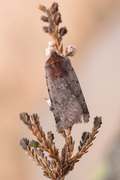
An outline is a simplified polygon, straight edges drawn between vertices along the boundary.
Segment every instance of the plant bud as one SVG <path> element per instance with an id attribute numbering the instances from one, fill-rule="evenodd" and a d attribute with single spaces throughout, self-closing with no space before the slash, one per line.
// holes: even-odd
<path id="1" fill-rule="evenodd" d="M 54 16 L 53 20 L 56 25 L 59 25 L 60 22 L 62 22 L 61 19 L 61 14 L 58 12 L 57 11 L 54 15 Z"/>
<path id="2" fill-rule="evenodd" d="M 68 32 L 67 31 L 66 27 L 62 27 L 64 28 L 60 28 L 59 33 L 62 37 L 64 35 Z"/>
<path id="3" fill-rule="evenodd" d="M 48 47 L 51 46 L 49 47 L 54 47 L 55 43 L 51 41 L 48 42 Z"/>
<path id="4" fill-rule="evenodd" d="M 74 56 L 74 55 L 76 52 L 76 46 L 73 45 L 69 45 L 66 50 L 66 56 Z"/>
<path id="5" fill-rule="evenodd" d="M 47 22 L 48 22 L 48 17 L 46 16 L 42 16 L 41 19 L 42 21 Z"/>
<path id="6" fill-rule="evenodd" d="M 50 56 L 53 51 L 55 51 L 54 47 L 49 47 L 45 49 L 46 53 L 46 56 Z"/>
<path id="7" fill-rule="evenodd" d="M 53 15 L 57 10 L 58 12 L 58 3 L 56 3 L 54 2 L 51 7 L 51 11 Z"/>
<path id="8" fill-rule="evenodd" d="M 49 32 L 49 27 L 45 26 L 44 25 L 43 30 L 46 34 L 47 33 Z"/>
<path id="9" fill-rule="evenodd" d="M 45 6 L 44 6 L 40 4 L 39 5 L 38 9 L 39 9 L 44 12 L 47 13 L 48 12 Z"/>

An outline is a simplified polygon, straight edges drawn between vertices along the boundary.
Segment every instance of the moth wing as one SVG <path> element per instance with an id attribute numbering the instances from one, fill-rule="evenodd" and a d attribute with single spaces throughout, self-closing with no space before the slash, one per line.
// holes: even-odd
<path id="1" fill-rule="evenodd" d="M 74 94 L 72 93 L 69 85 L 64 78 L 65 77 L 58 78 L 54 81 L 52 81 L 51 77 L 47 75 L 49 74 L 46 72 L 46 78 L 48 89 L 49 96 L 51 101 L 51 109 L 54 115 L 55 119 L 58 129 L 62 129 L 60 130 L 66 129 L 76 123 L 81 122 L 81 119 L 80 119 L 82 115 L 82 109 Z"/>
<path id="2" fill-rule="evenodd" d="M 88 122 L 89 120 L 89 113 L 86 102 L 85 103 L 85 99 L 81 88 L 80 85 L 79 81 L 73 68 L 69 59 L 69 58 L 66 57 L 67 65 L 67 71 L 69 72 L 69 76 L 65 76 L 64 78 L 68 84 L 71 90 L 71 91 L 76 97 L 80 103 L 80 104 L 82 108 L 83 114 L 83 118 L 84 122 Z"/>
<path id="3" fill-rule="evenodd" d="M 88 122 L 89 120 L 89 113 L 83 94 L 77 77 L 69 59 L 70 58 L 65 57 L 62 65 L 61 64 L 62 70 L 66 70 L 63 72 L 68 72 L 61 76 L 59 78 L 59 73 L 58 76 L 55 80 L 51 75 L 51 73 L 50 69 L 45 66 L 46 77 L 46 81 L 48 89 L 49 96 L 51 101 L 51 108 L 50 108 L 53 112 L 56 122 L 57 126 L 62 129 L 62 128 L 65 129 L 69 127 L 73 124 L 79 122 L 81 122 L 81 117 L 83 118 L 84 122 Z M 67 104 L 64 103 L 67 102 Z"/>

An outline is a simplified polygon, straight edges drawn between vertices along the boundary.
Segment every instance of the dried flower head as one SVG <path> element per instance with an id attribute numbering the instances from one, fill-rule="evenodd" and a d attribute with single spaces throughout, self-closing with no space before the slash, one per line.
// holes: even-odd
<path id="1" fill-rule="evenodd" d="M 64 28 L 60 28 L 59 32 L 60 36 L 64 36 L 67 32 L 67 31 L 66 27 L 62 27 Z"/>
<path id="2" fill-rule="evenodd" d="M 45 33 L 49 33 L 49 35 L 53 38 L 54 42 L 54 45 L 52 47 L 54 46 L 55 50 L 60 54 L 63 54 L 63 49 L 62 36 L 66 34 L 67 32 L 67 31 L 66 27 L 60 28 L 59 30 L 59 25 L 62 21 L 61 19 L 61 15 L 59 11 L 58 10 L 58 3 L 55 3 L 55 1 L 49 9 L 48 9 L 45 7 L 41 5 L 39 5 L 39 9 L 46 13 L 46 16 L 43 16 L 42 15 L 41 20 L 48 23 L 48 26 L 44 26 L 43 29 Z"/>
<path id="3" fill-rule="evenodd" d="M 101 125 L 102 124 L 102 120 L 100 116 L 99 118 L 98 116 L 94 118 L 94 125 L 95 129 L 96 127 Z"/>
<path id="4" fill-rule="evenodd" d="M 46 53 L 46 56 L 50 56 L 52 52 L 55 52 L 55 48 L 54 47 L 50 47 L 49 45 L 49 47 L 45 49 Z"/>
<path id="5" fill-rule="evenodd" d="M 26 138 L 22 138 L 20 141 L 20 147 L 21 145 L 23 149 L 27 151 L 27 146 L 29 146 L 29 140 Z"/>
<path id="6" fill-rule="evenodd" d="M 38 9 L 39 9 L 44 12 L 47 13 L 48 13 L 48 11 L 46 7 L 40 4 L 39 3 Z"/>
<path id="7" fill-rule="evenodd" d="M 72 45 L 69 45 L 66 49 L 66 56 L 74 56 L 74 55 L 76 52 L 76 46 Z"/>
<path id="8" fill-rule="evenodd" d="M 58 3 L 56 3 L 54 2 L 51 7 L 51 9 L 50 9 L 52 14 L 53 14 L 58 11 Z"/>
<path id="9" fill-rule="evenodd" d="M 58 24 L 62 22 L 61 18 L 61 14 L 59 12 L 55 12 L 53 19 L 53 21 L 56 25 L 60 25 Z"/>
<path id="10" fill-rule="evenodd" d="M 54 47 L 54 42 L 50 41 L 48 43 L 48 47 Z"/>
<path id="11" fill-rule="evenodd" d="M 42 16 L 41 19 L 42 21 L 47 22 L 49 21 L 48 17 L 46 16 Z"/>
<path id="12" fill-rule="evenodd" d="M 45 26 L 44 25 L 43 30 L 46 34 L 47 33 L 49 32 L 49 27 Z"/>

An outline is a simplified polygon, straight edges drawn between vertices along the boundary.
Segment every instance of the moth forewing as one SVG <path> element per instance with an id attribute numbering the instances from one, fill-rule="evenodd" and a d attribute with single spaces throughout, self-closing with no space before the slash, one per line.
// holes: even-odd
<path id="1" fill-rule="evenodd" d="M 50 100 L 51 100 L 51 109 L 54 115 L 58 130 L 62 130 L 67 129 L 75 124 L 75 123 L 82 122 L 83 118 L 84 122 L 88 122 L 89 120 L 89 112 L 83 95 L 78 79 L 72 66 L 69 58 L 60 55 L 55 52 L 52 52 L 50 58 L 46 61 L 45 65 L 46 79 L 47 86 Z"/>

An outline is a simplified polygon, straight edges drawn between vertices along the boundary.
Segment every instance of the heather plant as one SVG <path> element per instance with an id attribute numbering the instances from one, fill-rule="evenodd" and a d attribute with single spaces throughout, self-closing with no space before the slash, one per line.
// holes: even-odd
<path id="1" fill-rule="evenodd" d="M 71 45 L 66 48 L 65 53 L 63 51 L 63 45 L 62 40 L 64 35 L 67 34 L 67 29 L 64 27 L 59 28 L 59 26 L 62 21 L 60 12 L 58 10 L 58 4 L 54 2 L 48 10 L 44 5 L 39 5 L 39 9 L 45 13 L 41 18 L 41 20 L 49 24 L 43 27 L 44 32 L 50 35 L 53 40 L 48 43 L 48 47 L 46 50 L 46 56 L 50 56 L 49 57 L 45 65 L 46 80 L 48 91 L 49 96 L 48 103 L 53 114 L 55 119 L 56 126 L 57 132 L 65 139 L 64 144 L 60 153 L 59 150 L 56 146 L 54 140 L 54 135 L 51 130 L 45 134 L 42 127 L 40 123 L 39 117 L 37 114 L 29 115 L 28 113 L 24 112 L 20 114 L 20 118 L 27 127 L 36 138 L 36 140 L 29 141 L 27 138 L 23 138 L 20 140 L 20 144 L 27 153 L 36 163 L 36 165 L 41 166 L 44 176 L 50 179 L 57 180 L 64 180 L 67 174 L 72 171 L 75 165 L 80 159 L 82 156 L 88 152 L 88 148 L 92 145 L 93 140 L 96 138 L 96 134 L 98 133 L 102 123 L 101 117 L 95 117 L 93 122 L 93 126 L 91 132 L 83 132 L 81 138 L 80 142 L 78 146 L 78 150 L 73 156 L 75 141 L 71 135 L 72 128 L 75 123 L 89 122 L 90 115 L 87 107 L 85 99 L 78 80 L 70 61 L 68 57 L 73 56 L 76 52 L 76 46 Z"/>

